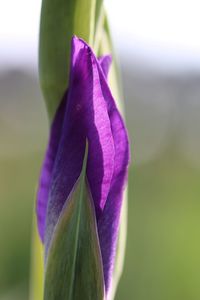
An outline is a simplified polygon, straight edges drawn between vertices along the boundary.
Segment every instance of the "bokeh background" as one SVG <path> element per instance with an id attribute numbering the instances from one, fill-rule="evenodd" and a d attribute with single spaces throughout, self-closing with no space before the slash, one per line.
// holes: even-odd
<path id="1" fill-rule="evenodd" d="M 200 6 L 199 1 L 191 0 L 151 0 L 130 1 L 107 0 L 106 4 L 113 33 L 114 41 L 121 66 L 127 122 L 129 129 L 132 151 L 132 161 L 129 180 L 129 209 L 128 238 L 124 272 L 118 290 L 116 300 L 200 300 L 200 111 L 200 20 L 199 16 Z M 31 230 L 36 184 L 48 134 L 48 123 L 45 108 L 39 88 L 37 70 L 37 56 L 40 1 L 20 0 L 12 2 L 0 0 L 1 7 L 0 12 L 0 300 L 28 300 L 30 262 Z"/>

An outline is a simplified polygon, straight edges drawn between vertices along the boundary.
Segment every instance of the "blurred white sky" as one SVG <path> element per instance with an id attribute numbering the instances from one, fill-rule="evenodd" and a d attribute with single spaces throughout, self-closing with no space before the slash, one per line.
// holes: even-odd
<path id="1" fill-rule="evenodd" d="M 129 52 L 134 56 L 142 60 L 147 60 L 156 65 L 169 68 L 200 68 L 200 19 L 199 15 L 200 9 L 200 0 L 164 0 L 107 0 L 106 3 L 113 31 L 115 42 L 120 51 L 125 50 Z M 6 64 L 19 64 L 33 62 L 36 66 L 37 58 L 37 48 L 40 8 L 41 0 L 36 0 L 32 1 L 28 0 L 8 1 L 0 0 L 0 67 Z"/>

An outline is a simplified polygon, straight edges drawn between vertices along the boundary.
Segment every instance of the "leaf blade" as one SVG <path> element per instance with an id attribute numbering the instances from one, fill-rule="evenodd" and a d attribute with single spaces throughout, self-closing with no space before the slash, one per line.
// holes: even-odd
<path id="1" fill-rule="evenodd" d="M 64 207 L 55 229 L 48 255 L 47 260 L 45 279 L 44 300 L 52 300 L 56 299 L 65 300 L 92 299 L 103 300 L 104 298 L 104 285 L 102 264 L 95 219 L 94 213 L 90 196 L 85 179 L 86 170 L 87 150 L 86 152 L 81 176 L 77 182 L 73 191 L 70 196 L 68 204 Z"/>

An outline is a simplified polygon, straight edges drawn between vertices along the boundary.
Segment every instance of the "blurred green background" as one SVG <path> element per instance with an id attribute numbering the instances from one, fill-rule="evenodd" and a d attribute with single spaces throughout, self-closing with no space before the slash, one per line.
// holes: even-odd
<path id="1" fill-rule="evenodd" d="M 129 128 L 132 151 L 132 164 L 130 170 L 129 183 L 128 238 L 124 272 L 118 290 L 116 300 L 128 299 L 139 300 L 200 300 L 200 294 L 200 159 L 199 155 L 200 145 L 199 133 L 200 125 L 200 74 L 194 72 L 188 73 L 164 73 L 128 64 L 123 59 L 122 70 L 125 91 L 127 123 Z M 36 73 L 27 69 L 11 68 L 0 71 L 0 225 L 0 300 L 24 300 L 28 298 L 31 244 L 31 231 L 35 199 L 36 186 L 48 134 L 48 123 L 44 105 L 40 94 Z"/>

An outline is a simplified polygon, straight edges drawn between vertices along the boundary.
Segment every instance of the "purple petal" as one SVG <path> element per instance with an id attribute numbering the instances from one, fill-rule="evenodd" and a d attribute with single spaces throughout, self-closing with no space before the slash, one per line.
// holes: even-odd
<path id="1" fill-rule="evenodd" d="M 97 219 L 98 219 L 102 212 L 109 192 L 114 169 L 114 144 L 109 115 L 107 109 L 107 104 L 105 101 L 100 84 L 99 73 L 97 62 L 89 47 L 82 41 L 73 37 L 72 44 L 72 54 L 71 63 L 70 78 L 64 124 L 56 158 L 54 165 L 51 183 L 51 190 L 49 196 L 48 203 L 46 224 L 45 243 L 46 249 L 48 249 L 49 243 L 60 213 L 67 198 L 81 172 L 83 158 L 84 154 L 86 136 L 89 143 L 89 147 L 87 171 L 88 180 L 91 187 L 91 191 L 95 206 Z"/>
<path id="2" fill-rule="evenodd" d="M 111 123 L 111 127 L 114 141 L 115 151 L 115 163 L 113 176 L 110 189 L 104 210 L 102 215 L 97 224 L 98 228 L 101 251 L 102 255 L 104 272 L 104 276 L 107 295 L 111 286 L 112 273 L 113 271 L 115 261 L 116 247 L 119 228 L 120 215 L 123 196 L 123 190 L 124 190 L 127 177 L 129 160 L 130 160 L 130 153 L 129 146 L 128 137 L 124 123 L 117 109 L 105 79 L 101 75 L 101 83 L 105 98 L 108 102 L 109 111 L 109 115 Z"/>
<path id="3" fill-rule="evenodd" d="M 65 109 L 66 101 L 62 101 L 62 102 L 57 112 L 51 127 L 50 136 L 48 146 L 46 152 L 45 157 L 41 171 L 38 189 L 37 196 L 37 201 L 36 208 L 38 227 L 39 232 L 41 240 L 44 242 L 45 225 L 46 215 L 47 210 L 48 196 L 50 188 L 52 173 L 60 139 L 63 123 Z"/>
<path id="4" fill-rule="evenodd" d="M 45 157 L 41 171 L 37 195 L 37 203 L 36 207 L 38 226 L 40 237 L 44 243 L 44 237 L 46 217 L 48 198 L 49 191 L 53 168 L 57 152 L 60 139 L 65 111 L 66 101 L 67 96 L 66 95 L 63 102 L 62 100 L 60 107 L 59 107 L 53 122 L 51 128 L 48 146 L 46 152 Z M 98 59 L 100 64 L 103 71 L 105 77 L 107 78 L 109 69 L 112 59 L 110 55 L 102 56 Z M 72 67 L 76 62 L 76 58 L 81 47 L 82 47 L 82 43 L 78 43 L 73 49 L 74 52 L 72 56 Z"/>
<path id="5" fill-rule="evenodd" d="M 121 208 L 123 196 L 123 190 L 124 190 L 127 177 L 129 160 L 130 160 L 130 153 L 128 137 L 124 123 L 118 110 L 107 83 L 105 79 L 104 75 L 108 73 L 109 63 L 107 64 L 108 68 L 105 68 L 106 64 L 102 68 L 102 61 L 100 61 L 100 67 L 97 61 L 96 62 L 98 66 L 100 83 L 104 98 L 107 104 L 107 107 L 110 120 L 114 143 L 115 153 L 114 161 L 115 161 L 113 177 L 111 183 L 109 194 L 102 214 L 98 220 L 97 224 L 99 236 L 103 264 L 106 293 L 108 294 L 111 286 L 111 282 L 115 259 L 117 239 L 118 235 Z"/>
<path id="6" fill-rule="evenodd" d="M 101 67 L 105 77 L 106 77 L 107 79 L 109 70 L 112 60 L 112 59 L 111 55 L 104 55 L 106 56 L 102 56 L 98 58 L 98 61 Z"/>

